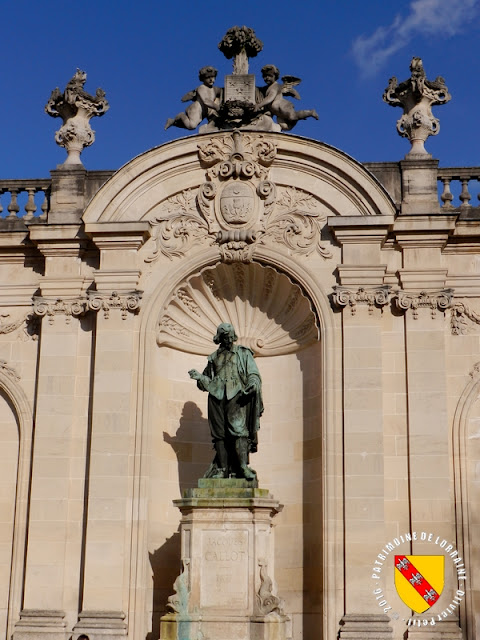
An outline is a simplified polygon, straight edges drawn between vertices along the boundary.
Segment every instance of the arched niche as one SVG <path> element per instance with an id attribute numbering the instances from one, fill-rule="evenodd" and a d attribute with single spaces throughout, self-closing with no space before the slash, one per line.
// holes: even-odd
<path id="1" fill-rule="evenodd" d="M 325 554 L 327 548 L 325 515 L 335 502 L 326 503 L 325 495 L 336 493 L 327 483 L 328 454 L 324 445 L 327 429 L 326 380 L 331 374 L 324 340 L 329 320 L 326 316 L 326 299 L 317 289 L 317 299 L 310 295 L 308 276 L 302 281 L 287 270 L 281 271 L 265 263 L 219 264 L 200 267 L 185 275 L 172 287 L 163 286 L 163 294 L 145 312 L 149 327 L 145 326 L 144 381 L 141 408 L 144 436 L 144 461 L 148 476 L 146 538 L 150 563 L 144 584 L 152 581 L 152 590 L 147 589 L 145 606 L 154 636 L 158 631 L 159 620 L 179 569 L 180 543 L 178 531 L 179 513 L 172 503 L 186 487 L 195 486 L 214 456 L 207 421 L 207 399 L 187 374 L 190 368 L 204 369 L 205 355 L 215 350 L 212 340 L 217 321 L 230 321 L 238 330 L 240 340 L 254 349 L 263 381 L 265 410 L 259 434 L 259 452 L 252 457 L 251 464 L 257 471 L 261 486 L 269 489 L 285 506 L 276 524 L 276 577 L 279 594 L 286 600 L 286 610 L 293 616 L 295 633 L 313 640 L 324 623 L 325 586 L 329 570 Z M 168 323 L 165 331 L 165 317 L 177 322 L 177 334 Z M 249 329 L 257 326 L 261 340 Z"/>
<path id="2" fill-rule="evenodd" d="M 480 562 L 480 549 L 478 543 L 480 536 L 480 521 L 478 504 L 480 504 L 480 362 L 473 367 L 468 384 L 466 385 L 458 403 L 454 418 L 453 435 L 456 522 L 457 530 L 457 548 L 466 568 L 468 579 L 465 585 L 465 606 L 461 608 L 461 625 L 466 637 L 476 640 L 480 639 L 480 576 L 470 569 Z"/>
<path id="3" fill-rule="evenodd" d="M 22 591 L 23 561 L 26 531 L 28 491 L 31 448 L 32 415 L 28 400 L 19 384 L 16 372 L 2 361 L 0 371 L 0 635 L 10 638 L 21 607 Z"/>

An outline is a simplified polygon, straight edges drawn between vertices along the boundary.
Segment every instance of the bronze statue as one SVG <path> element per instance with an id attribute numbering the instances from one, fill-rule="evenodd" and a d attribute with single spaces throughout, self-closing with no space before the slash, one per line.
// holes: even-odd
<path id="1" fill-rule="evenodd" d="M 233 344 L 237 339 L 233 326 L 228 323 L 222 323 L 218 327 L 213 340 L 220 347 L 208 357 L 208 363 L 202 374 L 195 370 L 189 370 L 190 378 L 197 380 L 198 389 L 208 392 L 208 417 L 211 434 L 216 454 L 204 477 L 219 478 L 235 477 L 256 480 L 256 472 L 248 466 L 249 454 L 257 451 L 257 432 L 259 428 L 259 419 L 263 411 L 263 405 L 261 391 L 261 378 L 251 350 L 243 346 Z"/>

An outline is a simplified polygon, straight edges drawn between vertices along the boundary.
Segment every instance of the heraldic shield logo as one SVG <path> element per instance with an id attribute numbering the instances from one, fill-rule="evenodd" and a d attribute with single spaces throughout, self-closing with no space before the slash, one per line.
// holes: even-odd
<path id="1" fill-rule="evenodd" d="M 437 602 L 444 588 L 445 557 L 441 555 L 395 555 L 395 585 L 398 595 L 405 604 L 418 614 L 423 613 Z"/>

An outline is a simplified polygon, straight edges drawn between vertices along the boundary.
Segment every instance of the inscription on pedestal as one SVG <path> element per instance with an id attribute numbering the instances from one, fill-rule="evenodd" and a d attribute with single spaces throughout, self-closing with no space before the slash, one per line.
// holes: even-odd
<path id="1" fill-rule="evenodd" d="M 201 586 L 200 599 L 202 608 L 229 609 L 243 609 L 248 607 L 248 531 L 241 531 L 210 530 L 202 532 L 202 540 L 201 551 L 202 555 Z"/>

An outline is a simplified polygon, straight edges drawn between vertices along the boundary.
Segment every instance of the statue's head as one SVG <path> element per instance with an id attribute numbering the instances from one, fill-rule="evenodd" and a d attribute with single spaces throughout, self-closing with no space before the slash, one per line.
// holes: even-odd
<path id="1" fill-rule="evenodd" d="M 213 339 L 215 344 L 219 344 L 227 337 L 231 338 L 232 342 L 239 340 L 236 334 L 233 326 L 229 323 L 221 323 L 217 328 L 217 332 Z"/>
<path id="2" fill-rule="evenodd" d="M 205 66 L 207 67 L 202 67 L 199 71 L 199 80 L 203 82 L 205 79 L 210 78 L 216 78 L 218 71 L 217 69 L 211 66 Z"/>
<path id="3" fill-rule="evenodd" d="M 265 80 L 265 76 L 269 75 L 273 75 L 275 81 L 279 79 L 280 74 L 279 69 L 274 65 L 266 65 L 262 67 L 261 72 Z"/>
<path id="4" fill-rule="evenodd" d="M 418 57 L 413 57 L 410 64 L 410 68 L 411 74 L 413 79 L 425 77 L 425 71 L 424 71 L 422 59 Z"/>

